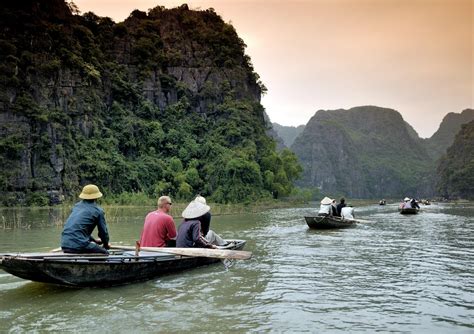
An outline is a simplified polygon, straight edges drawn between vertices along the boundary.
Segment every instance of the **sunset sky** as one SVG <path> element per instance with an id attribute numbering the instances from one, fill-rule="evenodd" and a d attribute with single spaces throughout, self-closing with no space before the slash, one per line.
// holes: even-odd
<path id="1" fill-rule="evenodd" d="M 473 108 L 474 85 L 473 52 L 474 37 L 473 18 L 473 0 L 247 0 L 192 0 L 186 1 L 164 0 L 74 0 L 82 13 L 91 11 L 100 16 L 107 16 L 118 22 L 123 21 L 135 8 L 144 11 L 159 5 L 171 8 L 186 2 L 191 9 L 206 9 L 212 7 L 226 22 L 230 22 L 247 45 L 246 53 L 251 56 L 255 69 L 268 89 L 268 93 L 263 97 L 262 102 L 271 120 L 284 125 L 305 125 L 318 109 L 345 109 L 362 105 L 373 105 L 392 108 L 400 112 L 405 120 L 414 127 L 421 137 L 430 137 L 437 129 L 443 117 L 449 112 L 459 113 L 466 108 Z"/>

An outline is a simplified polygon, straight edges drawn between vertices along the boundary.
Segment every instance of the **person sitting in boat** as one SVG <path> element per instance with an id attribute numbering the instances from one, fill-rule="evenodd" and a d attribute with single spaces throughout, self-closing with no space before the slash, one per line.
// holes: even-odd
<path id="1" fill-rule="evenodd" d="M 210 211 L 210 207 L 206 204 L 204 204 L 199 201 L 193 200 L 185 209 L 182 213 L 184 220 L 180 225 L 178 229 L 178 233 L 176 241 L 176 247 L 182 247 L 186 248 L 190 247 L 207 248 L 217 248 L 217 246 L 212 244 L 205 239 L 201 232 L 201 223 L 200 218 Z"/>
<path id="2" fill-rule="evenodd" d="M 197 219 L 201 222 L 201 233 L 208 242 L 215 245 L 220 246 L 224 246 L 228 244 L 228 242 L 222 238 L 212 230 L 210 230 L 211 213 L 209 211 Z M 205 198 L 199 195 L 195 198 L 195 201 L 197 201 L 205 205 L 207 205 L 206 200 Z"/>
<path id="3" fill-rule="evenodd" d="M 414 208 L 420 209 L 420 207 L 417 202 L 415 198 L 413 198 L 410 202 L 410 203 L 413 209 Z"/>
<path id="4" fill-rule="evenodd" d="M 96 200 L 103 196 L 99 189 L 96 185 L 90 184 L 85 186 L 79 196 L 82 200 L 75 205 L 65 224 L 64 228 L 61 235 L 61 247 L 64 253 L 99 253 L 108 254 L 109 244 L 109 236 L 105 218 L 104 211 L 101 207 L 97 205 Z M 91 234 L 97 226 L 99 239 L 95 239 Z M 99 246 L 101 243 L 103 247 Z"/>
<path id="5" fill-rule="evenodd" d="M 341 212 L 342 208 L 343 208 L 346 206 L 345 202 L 345 198 L 341 198 L 340 201 L 340 203 L 336 206 L 337 212 L 337 216 L 341 216 Z"/>
<path id="6" fill-rule="evenodd" d="M 320 208 L 318 214 L 320 216 L 324 216 L 331 215 L 329 216 L 337 215 L 337 210 L 333 203 L 335 203 L 335 200 L 329 198 L 329 197 L 325 197 L 321 200 L 320 204 L 321 202 Z"/>
<path id="7" fill-rule="evenodd" d="M 176 244 L 176 238 L 177 234 L 175 224 L 173 218 L 169 215 L 172 204 L 171 198 L 168 196 L 161 196 L 157 202 L 157 210 L 148 213 L 145 219 L 143 230 L 140 239 L 140 247 L 174 247 Z"/>
<path id="8" fill-rule="evenodd" d="M 406 198 L 405 196 L 404 201 L 401 205 L 401 208 L 404 209 L 410 209 L 412 208 L 411 199 L 407 197 Z"/>
<path id="9" fill-rule="evenodd" d="M 354 219 L 355 214 L 354 213 L 354 208 L 351 206 L 346 206 L 341 209 L 341 217 L 347 219 Z"/>

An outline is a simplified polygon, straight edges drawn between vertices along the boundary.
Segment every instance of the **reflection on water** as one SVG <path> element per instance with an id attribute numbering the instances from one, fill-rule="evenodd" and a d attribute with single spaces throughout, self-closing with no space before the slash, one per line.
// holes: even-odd
<path id="1" fill-rule="evenodd" d="M 463 333 L 474 332 L 474 253 L 474 207 L 468 203 L 461 206 L 443 205 L 424 206 L 420 214 L 409 216 L 399 215 L 396 205 L 369 205 L 355 209 L 358 217 L 372 221 L 350 229 L 318 231 L 307 229 L 303 216 L 313 214 L 316 209 L 277 209 L 258 214 L 213 217 L 212 228 L 227 238 L 240 238 L 248 240 L 246 249 L 254 252 L 252 260 L 236 262 L 229 270 L 220 264 L 164 276 L 142 283 L 103 289 L 72 289 L 25 281 L 0 271 L 0 331 L 56 331 L 159 332 L 225 332 L 229 331 L 252 332 L 455 332 Z M 57 247 L 61 228 L 49 223 L 38 224 L 34 222 L 48 219 L 35 212 L 35 219 L 23 218 L 30 228 L 7 229 L 0 232 L 0 252 L 24 250 L 45 250 Z M 118 212 L 119 219 L 109 226 L 112 240 L 132 244 L 139 236 L 146 209 L 136 208 Z"/>

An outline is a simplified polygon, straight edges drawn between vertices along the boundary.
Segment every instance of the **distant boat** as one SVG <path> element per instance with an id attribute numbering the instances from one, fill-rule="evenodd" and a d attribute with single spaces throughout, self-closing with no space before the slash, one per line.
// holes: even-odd
<path id="1" fill-rule="evenodd" d="M 386 201 L 385 200 L 381 200 L 380 202 L 379 200 L 379 205 L 386 205 Z"/>
<path id="2" fill-rule="evenodd" d="M 329 216 L 305 216 L 306 224 L 312 229 L 326 229 L 343 228 L 352 227 L 356 225 L 357 221 L 352 219 L 345 219 L 341 217 Z"/>
<path id="3" fill-rule="evenodd" d="M 400 215 L 401 214 L 417 214 L 419 211 L 419 209 L 415 208 L 399 208 Z"/>

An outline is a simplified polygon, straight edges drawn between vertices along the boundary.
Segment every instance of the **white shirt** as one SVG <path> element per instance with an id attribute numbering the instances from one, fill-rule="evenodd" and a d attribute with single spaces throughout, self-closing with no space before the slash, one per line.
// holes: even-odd
<path id="1" fill-rule="evenodd" d="M 354 208 L 352 207 L 343 207 L 341 210 L 341 216 L 344 218 L 350 219 L 354 219 Z"/>
<path id="2" fill-rule="evenodd" d="M 326 204 L 328 205 L 322 204 L 321 204 L 318 214 L 330 214 L 331 210 L 331 204 Z"/>

